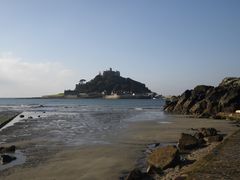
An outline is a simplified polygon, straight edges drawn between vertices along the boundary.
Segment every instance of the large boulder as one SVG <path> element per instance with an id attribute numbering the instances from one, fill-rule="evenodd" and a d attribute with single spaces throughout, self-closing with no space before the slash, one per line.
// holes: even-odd
<path id="1" fill-rule="evenodd" d="M 182 133 L 180 138 L 178 142 L 178 148 L 181 150 L 191 150 L 199 147 L 200 145 L 200 141 L 195 137 L 189 134 L 183 133 Z"/>
<path id="2" fill-rule="evenodd" d="M 219 142 L 223 140 L 223 135 L 214 135 L 216 136 L 211 136 L 207 137 L 207 139 L 208 143 L 217 142 Z"/>
<path id="3" fill-rule="evenodd" d="M 192 90 L 188 90 L 183 93 L 180 97 L 178 102 L 177 103 L 176 108 L 175 106 L 174 111 L 177 111 L 183 114 L 189 114 L 190 109 L 197 103 L 205 98 L 207 93 L 212 89 L 214 88 L 211 86 L 202 85 L 198 85 Z"/>
<path id="4" fill-rule="evenodd" d="M 175 101 L 176 102 L 166 101 L 166 104 L 164 108 L 164 111 L 169 112 L 173 112 L 173 111 L 175 107 L 177 102 Z"/>
<path id="5" fill-rule="evenodd" d="M 229 91 L 224 87 L 218 87 L 214 88 L 207 96 L 206 99 L 207 102 L 207 106 L 206 111 L 214 115 L 221 111 L 220 107 L 219 106 L 219 100 Z"/>
<path id="6" fill-rule="evenodd" d="M 173 111 L 177 113 L 182 113 L 183 109 L 183 106 L 184 104 L 188 99 L 191 95 L 192 91 L 193 90 L 186 90 L 179 98 L 179 99 L 175 106 Z"/>
<path id="7" fill-rule="evenodd" d="M 213 86 L 200 85 L 196 86 L 193 90 L 192 96 L 191 98 L 196 102 L 198 102 L 204 99 L 209 92 L 212 92 L 210 91 L 214 88 Z"/>
<path id="8" fill-rule="evenodd" d="M 195 100 L 190 97 L 188 100 L 187 99 L 183 105 L 182 112 L 180 113 L 185 114 L 189 114 L 189 111 L 191 108 L 196 102 Z"/>
<path id="9" fill-rule="evenodd" d="M 171 96 L 171 97 L 166 99 L 164 109 L 164 111 L 168 112 L 172 112 L 174 109 L 179 99 L 179 97 L 175 96 Z"/>
<path id="10" fill-rule="evenodd" d="M 225 94 L 225 95 L 221 97 L 219 101 L 219 105 L 221 112 L 234 112 L 239 108 L 240 102 L 240 88 L 230 88 Z"/>
<path id="11" fill-rule="evenodd" d="M 204 137 L 215 136 L 217 135 L 217 130 L 214 128 L 200 128 L 202 129 L 198 129 L 200 130 L 198 131 L 202 133 Z"/>
<path id="12" fill-rule="evenodd" d="M 204 137 L 203 133 L 201 132 L 196 132 L 194 135 L 195 138 L 199 139 L 203 139 Z"/>
<path id="13" fill-rule="evenodd" d="M 165 147 L 161 147 L 156 149 L 148 156 L 147 161 L 149 165 L 154 167 L 155 168 L 159 169 L 164 170 L 168 168 L 173 167 L 179 162 L 179 153 L 178 149 L 174 146 L 167 146 Z"/>
<path id="14" fill-rule="evenodd" d="M 203 113 L 205 110 L 207 106 L 207 101 L 206 100 L 202 100 L 193 105 L 189 111 L 191 114 L 198 114 L 198 115 Z"/>

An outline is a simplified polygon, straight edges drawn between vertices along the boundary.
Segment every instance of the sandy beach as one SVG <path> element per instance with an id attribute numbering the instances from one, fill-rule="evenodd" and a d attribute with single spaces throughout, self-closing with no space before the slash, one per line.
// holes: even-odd
<path id="1" fill-rule="evenodd" d="M 114 137 L 113 144 L 80 146 L 72 148 L 59 146 L 58 151 L 54 152 L 41 151 L 32 153 L 31 160 L 20 166 L 16 166 L 1 172 L 0 174 L 0 178 L 6 180 L 14 180 L 33 179 L 40 180 L 44 179 L 49 180 L 57 179 L 64 180 L 71 180 L 82 179 L 86 180 L 101 179 L 118 179 L 122 176 L 126 175 L 130 170 L 139 165 L 138 160 L 143 156 L 143 152 L 146 148 L 147 144 L 156 143 L 166 144 L 167 143 L 176 143 L 179 137 L 181 132 L 188 132 L 189 128 L 213 127 L 219 130 L 224 134 L 231 135 L 238 128 L 228 121 L 223 120 L 203 119 L 198 119 L 181 116 L 166 116 L 166 121 L 131 122 L 127 128 L 123 129 L 118 137 Z M 19 142 L 13 143 L 23 150 L 29 148 L 33 142 L 29 141 L 30 142 Z"/>

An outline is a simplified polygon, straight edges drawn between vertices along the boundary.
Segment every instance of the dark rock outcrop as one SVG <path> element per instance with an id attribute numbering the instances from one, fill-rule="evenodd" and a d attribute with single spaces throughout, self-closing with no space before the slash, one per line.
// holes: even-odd
<path id="1" fill-rule="evenodd" d="M 214 128 L 202 128 L 198 130 L 203 134 L 204 137 L 214 136 L 217 135 L 217 130 Z"/>
<path id="2" fill-rule="evenodd" d="M 16 149 L 16 148 L 13 144 L 12 146 L 6 147 L 0 147 L 0 152 L 1 154 L 6 153 L 14 153 Z"/>
<path id="3" fill-rule="evenodd" d="M 190 150 L 195 149 L 199 147 L 201 142 L 195 137 L 189 134 L 182 133 L 178 143 L 178 148 L 181 150 Z"/>
<path id="4" fill-rule="evenodd" d="M 195 115 L 195 116 L 204 118 L 207 117 L 215 117 L 219 112 L 234 113 L 238 109 L 240 109 L 240 78 L 225 78 L 217 87 L 201 85 L 197 86 L 192 90 L 187 90 L 180 96 L 173 99 L 167 100 L 164 109 L 167 112 L 171 112 L 173 113 Z"/>
<path id="5" fill-rule="evenodd" d="M 161 147 L 156 149 L 148 156 L 147 161 L 150 167 L 152 166 L 152 167 L 157 169 L 164 170 L 168 168 L 173 167 L 179 162 L 179 153 L 178 149 L 174 146 L 168 146 L 164 147 Z"/>
<path id="6" fill-rule="evenodd" d="M 203 133 L 200 132 L 196 132 L 194 135 L 195 138 L 198 139 L 199 146 L 201 146 L 205 144 L 206 144 L 206 140 L 205 142 Z"/>
<path id="7" fill-rule="evenodd" d="M 16 160 L 16 157 L 7 155 L 1 155 L 0 160 L 1 160 L 1 164 L 4 164 L 9 163 L 14 160 Z"/>
<path id="8" fill-rule="evenodd" d="M 216 136 L 211 136 L 207 137 L 207 139 L 208 143 L 217 142 L 219 142 L 223 140 L 223 135 L 214 135 Z"/>
<path id="9" fill-rule="evenodd" d="M 195 138 L 199 139 L 203 139 L 204 137 L 203 133 L 201 132 L 196 132 L 194 135 Z"/>

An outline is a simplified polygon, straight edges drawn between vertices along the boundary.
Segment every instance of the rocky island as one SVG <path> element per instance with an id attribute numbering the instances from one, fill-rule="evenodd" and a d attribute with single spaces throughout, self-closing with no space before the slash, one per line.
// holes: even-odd
<path id="1" fill-rule="evenodd" d="M 64 97 L 67 98 L 96 98 L 119 99 L 145 99 L 149 98 L 149 99 L 157 96 L 157 94 L 148 89 L 145 84 L 142 83 L 131 79 L 132 78 L 125 78 L 121 76 L 119 71 L 113 71 L 111 67 L 110 69 L 105 71 L 102 74 L 101 72 L 91 80 L 87 82 L 86 81 L 85 79 L 81 79 L 77 85 L 76 83 L 76 86 L 74 90 L 65 90 L 64 93 Z"/>

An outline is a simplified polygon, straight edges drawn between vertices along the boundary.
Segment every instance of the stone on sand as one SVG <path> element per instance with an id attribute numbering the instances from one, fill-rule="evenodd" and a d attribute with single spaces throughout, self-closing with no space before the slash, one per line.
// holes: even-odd
<path id="1" fill-rule="evenodd" d="M 14 160 L 16 160 L 16 157 L 8 155 L 1 155 L 0 160 L 1 160 L 1 164 L 4 164 L 9 163 Z"/>
<path id="2" fill-rule="evenodd" d="M 219 142 L 223 140 L 223 135 L 214 135 L 216 136 L 211 136 L 207 137 L 207 141 L 210 143 L 215 142 Z"/>
<path id="3" fill-rule="evenodd" d="M 178 149 L 174 146 L 167 146 L 165 147 L 161 147 L 156 149 L 148 156 L 147 161 L 149 165 L 162 170 L 172 167 L 174 167 L 179 161 L 179 153 Z"/>
<path id="4" fill-rule="evenodd" d="M 189 134 L 183 133 L 182 133 L 178 143 L 178 148 L 181 150 L 191 150 L 196 148 L 199 147 L 200 143 L 198 139 L 195 137 Z"/>

